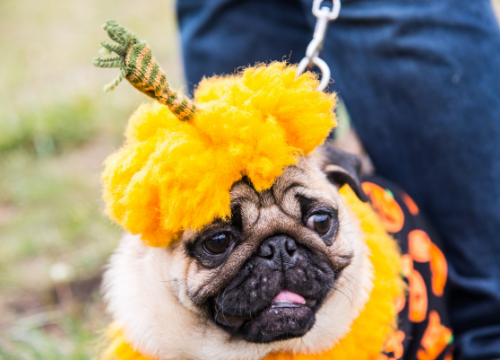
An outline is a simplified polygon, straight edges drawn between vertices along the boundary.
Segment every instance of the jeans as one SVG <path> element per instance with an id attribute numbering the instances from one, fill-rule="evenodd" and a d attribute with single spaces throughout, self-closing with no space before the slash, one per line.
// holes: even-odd
<path id="1" fill-rule="evenodd" d="M 342 97 L 358 134 L 373 162 L 378 174 L 400 185 L 417 203 L 433 222 L 443 239 L 444 250 L 449 264 L 449 309 L 456 342 L 455 359 L 500 359 L 500 31 L 489 0 L 343 0 L 339 18 L 330 24 L 321 57 L 329 64 L 335 82 L 330 88 Z M 204 76 L 234 72 L 239 67 L 258 62 L 287 59 L 294 64 L 300 61 L 312 36 L 315 20 L 311 12 L 312 0 L 179 0 L 177 6 L 186 74 L 190 90 Z"/>

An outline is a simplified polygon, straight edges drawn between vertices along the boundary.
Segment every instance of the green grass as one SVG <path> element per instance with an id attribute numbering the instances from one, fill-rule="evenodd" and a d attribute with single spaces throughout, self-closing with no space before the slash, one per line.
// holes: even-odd
<path id="1" fill-rule="evenodd" d="M 103 215 L 100 184 L 103 159 L 121 144 L 127 118 L 140 103 L 148 100 L 125 83 L 111 93 L 103 93 L 101 88 L 118 74 L 116 70 L 98 69 L 90 65 L 106 35 L 101 26 L 109 18 L 114 18 L 150 42 L 158 60 L 165 69 L 173 86 L 181 88 L 182 78 L 172 1 L 153 0 L 146 4 L 131 0 L 76 0 L 69 2 L 58 0 L 33 1 L 27 0 L 5 0 L 0 2 L 0 79 L 0 199 L 0 347 L 0 359 L 91 359 L 98 334 L 108 322 L 98 288 L 102 268 L 121 236 L 121 230 Z M 66 270 L 62 277 L 53 274 L 62 268 Z"/>
<path id="2" fill-rule="evenodd" d="M 69 359 L 76 360 L 90 360 L 98 347 L 95 332 L 87 326 L 82 323 L 81 318 L 57 318 L 57 314 L 42 314 L 37 316 L 35 320 L 42 323 L 33 325 L 28 324 L 14 327 L 9 330 L 3 342 L 4 347 L 0 341 L 0 359 L 5 360 L 65 360 Z"/>
<path id="3" fill-rule="evenodd" d="M 80 97 L 67 102 L 55 103 L 35 108 L 18 109 L 10 116 L 6 116 L 0 125 L 0 131 L 5 135 L 0 138 L 0 153 L 23 149 L 34 153 L 39 157 L 51 156 L 82 144 L 94 135 L 97 129 L 94 105 L 90 98 Z"/>
<path id="4" fill-rule="evenodd" d="M 45 331 L 37 329 L 15 329 L 11 330 L 10 341 L 10 349 L 6 350 L 0 349 L 0 355 L 4 360 L 25 359 L 41 360 L 50 359 L 68 359 L 83 360 L 90 359 L 87 348 L 86 342 L 90 343 L 95 335 L 80 325 L 78 321 L 72 320 L 64 320 L 60 326 L 60 330 L 64 332 L 67 338 L 66 343 L 62 344 L 53 340 L 51 336 Z"/>
<path id="5" fill-rule="evenodd" d="M 0 321 L 0 359 L 89 359 L 93 349 L 89 341 L 96 338 L 96 330 L 88 325 L 94 321 L 93 316 L 104 319 L 96 286 L 88 289 L 96 295 L 82 300 L 72 295 L 70 300 L 60 298 L 56 290 L 60 286 L 69 286 L 99 275 L 103 265 L 117 243 L 121 231 L 103 215 L 99 180 L 100 164 L 104 158 L 121 140 L 121 124 L 115 123 L 116 130 L 109 124 L 98 124 L 99 112 L 87 97 L 78 97 L 66 103 L 55 102 L 44 107 L 25 109 L 15 121 L 2 121 L 3 135 L 0 144 L 0 242 L 2 249 L 0 260 L 0 310 L 2 314 Z M 22 319 L 33 313 L 43 314 L 48 312 L 58 315 L 53 321 L 42 326 L 22 326 Z M 71 272 L 62 285 L 56 282 L 51 276 L 53 266 L 60 263 L 68 265 Z M 86 314 L 77 310 L 88 302 L 100 312 L 95 314 Z M 120 110 L 114 109 L 113 113 L 120 114 Z"/>

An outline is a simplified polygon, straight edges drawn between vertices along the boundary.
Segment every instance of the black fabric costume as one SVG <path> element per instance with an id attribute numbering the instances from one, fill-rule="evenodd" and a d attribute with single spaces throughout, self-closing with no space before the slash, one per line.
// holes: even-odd
<path id="1" fill-rule="evenodd" d="M 391 232 L 390 229 L 394 230 L 394 226 L 389 226 L 388 230 L 398 242 L 401 248 L 403 256 L 413 264 L 413 270 L 419 273 L 425 285 L 425 293 L 422 293 L 422 285 L 416 288 L 411 286 L 407 274 L 404 274 L 408 287 L 408 292 L 403 307 L 399 313 L 398 328 L 402 331 L 396 345 L 386 349 L 379 359 L 430 360 L 434 359 L 445 360 L 452 360 L 453 337 L 451 333 L 446 304 L 447 285 L 444 285 L 443 295 L 436 295 L 433 289 L 432 279 L 433 275 L 431 261 L 417 261 L 411 253 L 410 248 L 410 233 L 415 230 L 420 230 L 427 234 L 433 244 L 441 249 L 441 242 L 435 231 L 413 202 L 410 197 L 395 185 L 388 181 L 379 177 L 374 176 L 363 178 L 363 188 L 370 189 L 374 184 L 383 189 L 397 204 L 405 217 L 394 220 L 397 222 L 402 220 L 402 225 L 399 231 Z M 395 204 L 384 205 L 384 201 L 380 200 L 380 195 L 366 191 L 374 207 L 382 218 L 394 218 L 389 207 L 394 210 Z M 417 322 L 410 320 L 410 297 L 413 291 L 420 291 L 419 295 L 413 292 L 414 300 L 427 305 L 424 319 Z M 414 254 L 422 250 L 425 255 L 427 249 L 420 249 L 415 241 L 412 248 Z M 434 266 L 440 265 L 441 269 L 448 267 L 442 257 L 440 261 L 435 262 Z M 418 296 L 426 296 L 428 299 L 419 299 Z M 444 338 L 448 338 L 447 344 L 443 345 Z M 420 232 L 416 235 L 425 235 Z"/>

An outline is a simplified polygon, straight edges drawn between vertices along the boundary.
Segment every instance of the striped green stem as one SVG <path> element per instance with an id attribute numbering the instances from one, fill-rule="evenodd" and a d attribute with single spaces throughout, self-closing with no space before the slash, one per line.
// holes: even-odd
<path id="1" fill-rule="evenodd" d="M 98 67 L 107 68 L 120 68 L 120 74 L 114 81 L 105 87 L 105 91 L 113 90 L 125 77 L 138 90 L 155 99 L 162 104 L 166 105 L 173 113 L 176 117 L 183 121 L 191 120 L 196 110 L 195 105 L 187 97 L 180 95 L 170 87 L 165 74 L 161 69 L 152 54 L 150 47 L 146 42 L 140 41 L 135 35 L 128 31 L 113 20 L 108 20 L 103 28 L 107 31 L 109 37 L 118 44 L 110 44 L 104 41 L 101 43 L 104 49 L 117 54 L 117 56 L 107 57 L 95 57 L 93 64 Z"/>

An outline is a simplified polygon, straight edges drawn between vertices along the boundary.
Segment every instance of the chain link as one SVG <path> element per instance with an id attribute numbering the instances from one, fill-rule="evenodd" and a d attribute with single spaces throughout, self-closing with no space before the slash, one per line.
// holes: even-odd
<path id="1" fill-rule="evenodd" d="M 306 56 L 302 59 L 297 68 L 297 76 L 301 75 L 308 67 L 317 66 L 321 71 L 321 80 L 317 90 L 323 91 L 327 87 L 330 80 L 331 73 L 327 64 L 319 56 L 326 34 L 329 22 L 338 18 L 341 6 L 340 0 L 332 0 L 332 8 L 325 6 L 320 6 L 325 0 L 314 0 L 312 10 L 313 15 L 317 18 L 313 37 L 306 50 Z"/>

